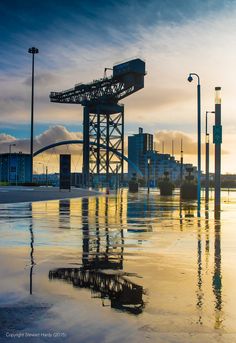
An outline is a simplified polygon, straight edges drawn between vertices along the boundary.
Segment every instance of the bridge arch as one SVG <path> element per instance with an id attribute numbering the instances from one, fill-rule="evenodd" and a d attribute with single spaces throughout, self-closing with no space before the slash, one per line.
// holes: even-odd
<path id="1" fill-rule="evenodd" d="M 42 153 L 45 151 L 55 147 L 70 144 L 83 144 L 83 140 L 65 140 L 67 141 L 62 141 L 53 143 L 42 148 L 34 152 L 33 156 L 35 157 L 41 153 Z M 143 174 L 137 166 L 130 160 L 124 155 L 123 154 L 123 159 L 136 171 L 139 176 L 143 177 Z M 110 147 L 109 146 L 109 150 L 115 154 L 120 157 L 122 157 L 122 154 L 119 152 Z M 90 145 L 97 146 L 98 146 L 98 144 L 95 142 L 90 142 Z M 100 149 L 101 148 L 106 149 L 106 146 L 102 144 L 99 144 Z"/>

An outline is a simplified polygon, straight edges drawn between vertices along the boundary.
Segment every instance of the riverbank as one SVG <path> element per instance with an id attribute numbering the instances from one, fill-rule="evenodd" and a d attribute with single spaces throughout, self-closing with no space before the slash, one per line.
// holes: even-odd
<path id="1" fill-rule="evenodd" d="M 63 199 L 67 199 L 85 197 L 89 196 L 102 195 L 102 192 L 87 189 L 75 188 L 71 188 L 71 190 L 61 190 L 56 187 L 33 187 L 11 186 L 2 186 L 0 189 L 0 204 L 15 203 L 28 202 L 43 201 Z"/>

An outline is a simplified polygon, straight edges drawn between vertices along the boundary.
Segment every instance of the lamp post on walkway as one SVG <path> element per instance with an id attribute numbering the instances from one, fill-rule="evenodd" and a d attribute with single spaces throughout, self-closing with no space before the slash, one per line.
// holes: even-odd
<path id="1" fill-rule="evenodd" d="M 31 53 L 32 55 L 32 83 L 31 102 L 31 127 L 30 146 L 30 152 L 31 160 L 30 179 L 32 183 L 33 173 L 33 134 L 34 134 L 33 130 L 34 120 L 34 55 L 40 52 L 39 51 L 37 48 L 33 47 L 28 49 L 28 53 Z"/>
<path id="2" fill-rule="evenodd" d="M 215 87 L 215 124 L 213 128 L 213 142 L 215 145 L 215 217 L 216 219 L 220 218 L 221 200 L 221 152 L 222 136 L 221 115 L 221 87 Z"/>
<path id="3" fill-rule="evenodd" d="M 209 141 L 208 124 L 208 114 L 211 113 L 216 113 L 213 111 L 206 111 L 206 116 L 205 133 L 205 141 L 206 139 L 205 146 L 205 156 L 206 160 L 205 165 L 205 201 L 208 201 L 209 199 Z"/>
<path id="4" fill-rule="evenodd" d="M 198 213 L 198 217 L 200 217 L 201 197 L 201 95 L 200 78 L 198 74 L 194 73 L 190 73 L 188 79 L 189 83 L 193 81 L 193 76 L 196 76 L 198 80 L 197 89 L 197 132 L 198 140 L 197 144 L 198 148 L 197 147 L 198 163 L 197 182 L 197 195 L 198 207 L 197 205 Z"/>

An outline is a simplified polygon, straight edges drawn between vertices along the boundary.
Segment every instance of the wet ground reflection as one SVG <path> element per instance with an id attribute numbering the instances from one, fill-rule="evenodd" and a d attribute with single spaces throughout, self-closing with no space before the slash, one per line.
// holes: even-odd
<path id="1" fill-rule="evenodd" d="M 91 290 L 92 298 L 97 297 L 103 300 L 102 304 L 105 306 L 104 299 L 109 299 L 111 304 L 111 308 L 129 312 L 136 315 L 141 313 L 144 306 L 144 303 L 142 299 L 143 287 L 133 283 L 124 277 L 130 275 L 126 273 L 114 274 L 95 270 L 91 270 L 80 268 L 62 268 L 49 272 L 49 280 L 60 279 L 72 284 L 75 287 L 84 288 L 88 288 Z"/>
<path id="2" fill-rule="evenodd" d="M 93 325 L 93 318 L 87 319 L 86 325 L 75 314 L 82 309 L 84 318 L 93 312 L 106 317 L 106 327 L 110 325 L 114 332 L 114 325 L 118 320 L 121 332 L 125 327 L 134 339 L 150 337 L 161 343 L 160 333 L 165 334 L 169 332 L 176 336 L 176 342 L 191 342 L 191 334 L 209 334 L 204 342 L 214 342 L 215 334 L 223 335 L 222 342 L 228 342 L 224 335 L 235 335 L 234 324 L 236 317 L 234 288 L 235 280 L 235 243 L 234 227 L 236 222 L 235 209 L 236 202 L 233 196 L 225 201 L 220 220 L 215 220 L 212 201 L 202 207 L 202 218 L 197 218 L 196 203 L 179 202 L 178 194 L 172 197 L 161 197 L 155 192 L 151 192 L 149 196 L 144 192 L 130 195 L 125 189 L 115 195 L 66 200 L 2 206 L 0 211 L 1 235 L 1 255 L 2 267 L 0 276 L 5 280 L 0 286 L 0 302 L 1 310 L 17 306 L 20 317 L 21 302 L 28 305 L 39 301 L 43 308 L 48 308 L 47 316 L 43 310 L 38 323 L 30 323 L 34 329 L 39 325 L 45 329 L 50 326 L 59 327 L 62 322 L 71 335 L 71 342 L 76 341 L 75 337 L 79 326 Z M 86 340 L 101 334 L 102 326 L 88 333 L 86 329 L 80 338 Z M 73 323 L 69 330 L 66 325 L 70 317 L 70 311 L 74 312 Z M 127 341 L 120 332 L 116 332 L 117 338 Z M 2 322 L 3 333 L 9 321 Z M 166 336 L 164 342 L 171 342 L 172 336 Z M 125 321 L 120 324 L 120 318 L 120 314 Z M 63 316 L 60 309 L 57 300 L 63 309 Z M 52 312 L 56 319 L 51 319 Z M 185 337 L 183 333 L 190 335 Z"/>

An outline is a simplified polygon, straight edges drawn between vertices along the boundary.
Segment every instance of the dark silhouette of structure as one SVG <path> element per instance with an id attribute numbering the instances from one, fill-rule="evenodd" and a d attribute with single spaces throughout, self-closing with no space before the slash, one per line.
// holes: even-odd
<path id="1" fill-rule="evenodd" d="M 87 84 L 77 84 L 71 89 L 59 92 L 50 92 L 50 99 L 52 102 L 72 104 L 80 104 L 84 107 L 83 118 L 83 173 L 84 185 L 88 187 L 90 180 L 90 174 L 96 173 L 99 174 L 105 171 L 108 183 L 109 174 L 115 174 L 117 170 L 121 172 L 121 176 L 123 176 L 124 135 L 124 106 L 118 103 L 120 100 L 130 95 L 144 87 L 145 62 L 140 59 L 135 59 L 127 62 L 115 65 L 112 69 L 114 74 L 109 77 L 105 77 Z M 96 144 L 91 146 L 91 142 L 97 143 Z M 114 150 L 121 154 L 115 154 Z"/>
<path id="2" fill-rule="evenodd" d="M 110 299 L 111 307 L 117 309 L 128 312 L 133 314 L 137 314 L 141 313 L 144 306 L 144 303 L 142 299 L 143 291 L 143 287 L 136 284 L 125 278 L 125 276 L 96 270 L 92 270 L 81 268 L 60 268 L 49 272 L 49 279 L 60 279 L 72 284 L 74 287 L 85 288 L 89 288 L 94 298 Z"/>
<path id="3" fill-rule="evenodd" d="M 108 299 L 112 308 L 118 309 L 129 313 L 137 315 L 141 313 L 144 307 L 144 303 L 142 296 L 144 293 L 143 287 L 134 283 L 126 277 L 134 275 L 132 274 L 123 272 L 124 238 L 123 233 L 123 203 L 115 204 L 115 216 L 117 219 L 117 223 L 120 227 L 120 234 L 114 236 L 114 232 L 109 229 L 109 198 L 107 197 L 104 204 L 98 198 L 94 199 L 82 198 L 82 230 L 83 234 L 82 243 L 82 266 L 79 268 L 60 268 L 49 271 L 49 280 L 58 279 L 63 280 L 73 285 L 73 287 L 86 288 L 91 290 L 92 297 L 101 298 L 105 307 L 104 300 Z M 60 201 L 59 211 L 62 217 L 70 212 L 69 200 Z M 92 214 L 93 224 L 90 226 L 89 221 Z M 100 218 L 102 213 L 104 220 L 101 225 Z M 88 206 L 90 201 L 92 206 Z M 94 216 L 91 212 L 92 209 Z"/>
<path id="4" fill-rule="evenodd" d="M 82 141 L 84 140 L 65 140 L 67 141 L 62 141 L 54 143 L 53 143 L 42 148 L 41 148 L 35 152 L 33 156 L 35 157 L 41 153 L 50 149 L 53 148 L 64 145 L 71 144 L 75 144 L 77 145 L 85 143 Z M 141 177 L 143 177 L 143 174 L 137 166 L 128 158 L 124 155 L 123 155 L 118 151 L 117 150 L 110 147 L 109 146 L 109 150 L 120 158 L 121 158 L 129 164 L 135 171 Z M 99 145 L 95 142 L 90 142 L 90 146 L 95 148 Z M 106 147 L 105 145 L 100 144 L 100 148 L 103 149 L 107 148 Z"/>
<path id="5" fill-rule="evenodd" d="M 39 53 L 39 52 L 38 48 L 34 47 L 28 49 L 28 53 L 32 54 L 32 79 L 31 98 L 31 127 L 30 146 L 30 153 L 31 159 L 30 180 L 32 183 L 33 171 L 33 144 L 34 126 L 34 55 Z"/>

